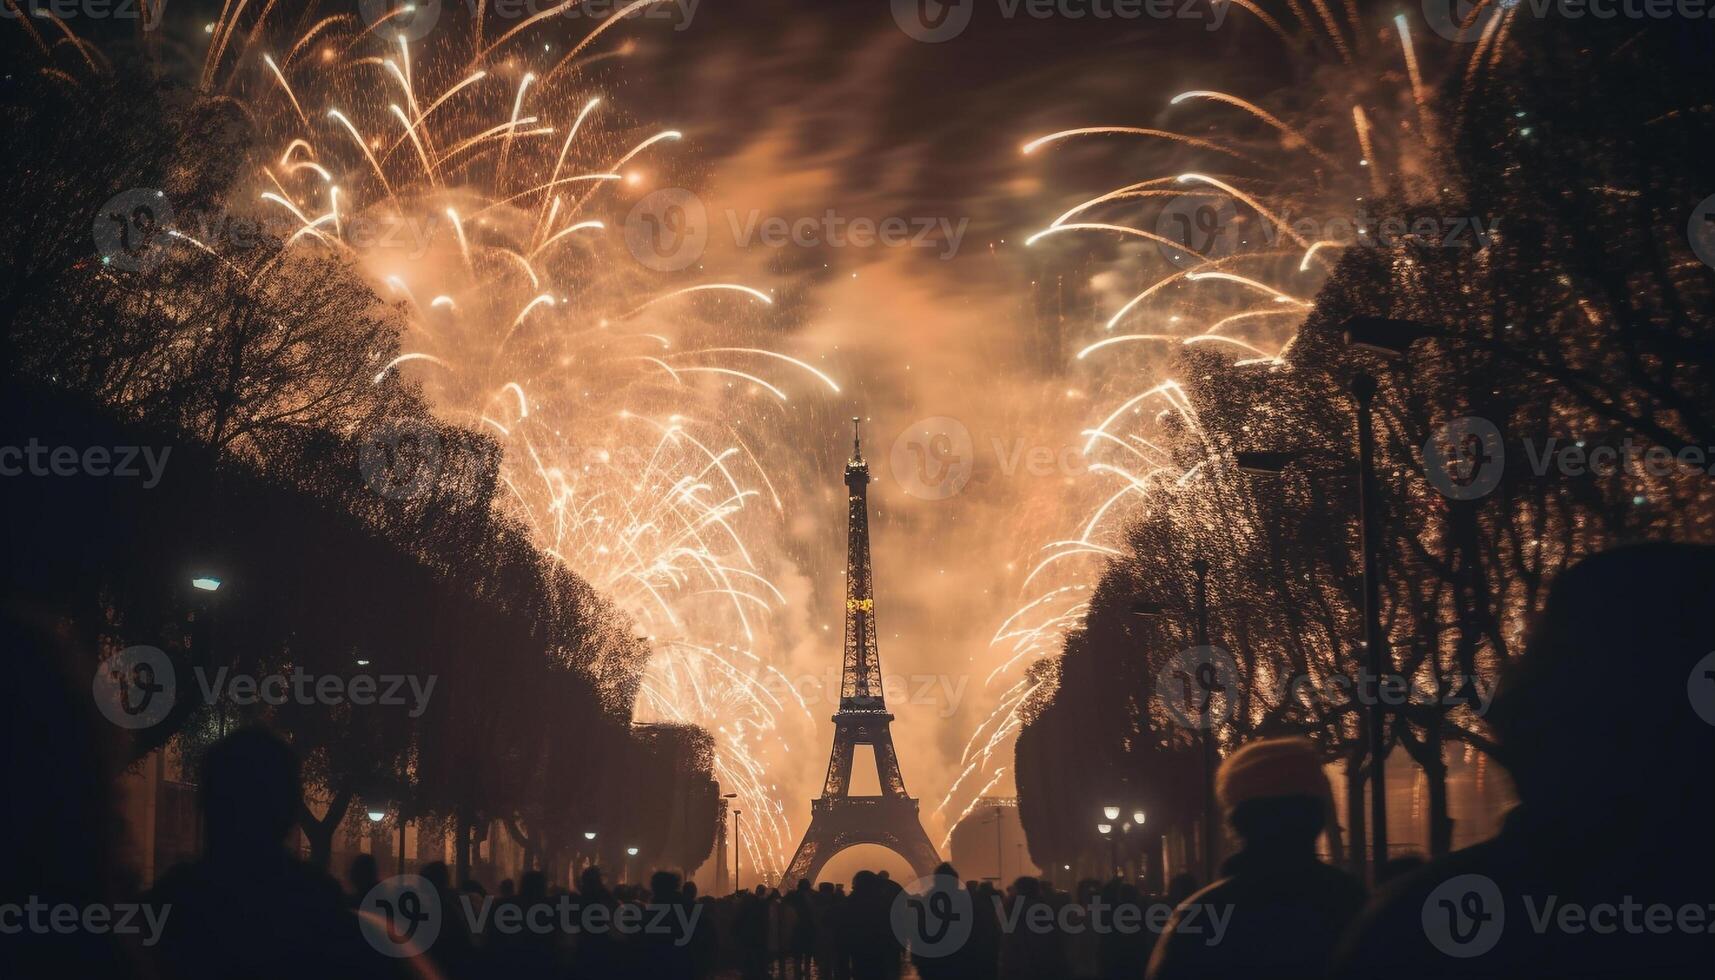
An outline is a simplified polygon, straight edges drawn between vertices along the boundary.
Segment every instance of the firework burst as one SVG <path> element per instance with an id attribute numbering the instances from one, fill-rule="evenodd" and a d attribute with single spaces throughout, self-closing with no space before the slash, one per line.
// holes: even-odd
<path id="1" fill-rule="evenodd" d="M 654 648 L 634 705 L 636 719 L 696 723 L 716 734 L 716 776 L 757 820 L 745 841 L 753 867 L 778 868 L 792 834 L 763 760 L 786 747 L 777 726 L 784 712 L 809 712 L 766 655 L 769 613 L 785 599 L 770 578 L 770 554 L 760 545 L 785 505 L 753 447 L 780 429 L 797 398 L 840 389 L 833 379 L 801 359 L 751 343 L 774 303 L 766 290 L 703 278 L 700 265 L 669 274 L 638 260 L 627 243 L 627 217 L 682 138 L 677 130 L 639 128 L 613 110 L 591 67 L 612 56 L 597 42 L 642 0 L 567 43 L 559 39 L 567 4 L 515 23 L 442 23 L 427 38 L 405 28 L 401 7 L 372 20 L 314 9 L 248 16 L 240 3 L 212 27 L 202 84 L 237 98 L 252 114 L 268 148 L 256 175 L 256 207 L 291 224 L 286 238 L 300 247 L 329 249 L 353 259 L 409 321 L 404 354 L 376 368 L 376 379 L 408 371 L 443 415 L 491 434 L 504 450 L 499 472 L 507 509 L 533 529 L 538 544 L 608 595 Z"/>
<path id="2" fill-rule="evenodd" d="M 1232 451 L 1202 429 L 1186 387 L 1164 370 L 1179 347 L 1204 347 L 1233 353 L 1235 366 L 1268 372 L 1290 371 L 1284 357 L 1342 251 L 1375 243 L 1370 204 L 1453 211 L 1458 189 L 1444 186 L 1438 158 L 1457 122 L 1434 118 L 1411 25 L 1402 14 L 1380 25 L 1366 25 L 1354 6 L 1337 12 L 1318 0 L 1310 11 L 1294 0 L 1278 18 L 1252 3 L 1235 3 L 1259 19 L 1284 45 L 1296 72 L 1314 84 L 1280 89 L 1271 97 L 1287 104 L 1265 106 L 1237 94 L 1208 90 L 1160 93 L 1169 118 L 1184 121 L 1178 130 L 1109 125 L 1076 127 L 1033 138 L 1021 147 L 1026 156 L 1040 156 L 1078 140 L 1142 140 L 1150 174 L 1077 202 L 1027 238 L 1026 245 L 1090 235 L 1117 241 L 1120 256 L 1104 281 L 1138 281 L 1142 288 L 1113 297 L 1072 356 L 1097 414 L 1079 434 L 1089 470 L 1061 512 L 1080 515 L 1042 547 L 1022 580 L 1020 603 L 1000 624 L 990 641 L 993 666 L 985 681 L 998 699 L 965 744 L 958 770 L 939 808 L 952 826 L 1007 777 L 1012 741 L 1034 703 L 1054 690 L 1054 660 L 1068 631 L 1081 625 L 1105 563 L 1131 558 L 1125 528 L 1147 513 L 1169 507 L 1183 509 L 1197 526 L 1222 527 L 1220 503 L 1207 497 L 1207 462 Z M 1497 57 L 1510 16 L 1490 18 L 1464 62 L 1448 69 L 1467 82 Z M 1141 368 L 1149 383 L 1140 391 L 1134 385 Z"/>

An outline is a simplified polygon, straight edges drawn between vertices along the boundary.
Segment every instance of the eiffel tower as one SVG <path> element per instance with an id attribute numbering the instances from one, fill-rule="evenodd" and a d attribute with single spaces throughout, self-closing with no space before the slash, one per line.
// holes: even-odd
<path id="1" fill-rule="evenodd" d="M 832 718 L 836 729 L 823 794 L 812 803 L 812 820 L 783 877 L 782 889 L 794 886 L 799 879 L 815 880 L 828 859 L 856 844 L 880 844 L 905 858 L 919 878 L 931 875 L 940 858 L 920 824 L 917 799 L 907 796 L 890 732 L 893 715 L 886 710 L 873 615 L 874 605 L 867 514 L 867 485 L 871 479 L 867 463 L 862 457 L 857 418 L 853 418 L 854 434 L 852 458 L 845 467 L 844 481 L 848 489 L 848 549 L 843 668 L 839 708 Z M 859 744 L 872 746 L 878 770 L 879 797 L 849 795 L 854 751 Z"/>

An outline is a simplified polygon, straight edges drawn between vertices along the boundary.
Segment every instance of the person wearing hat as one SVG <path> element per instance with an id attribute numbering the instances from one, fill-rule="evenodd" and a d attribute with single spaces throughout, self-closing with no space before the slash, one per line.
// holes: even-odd
<path id="1" fill-rule="evenodd" d="M 1325 975 L 1336 942 L 1366 900 L 1360 881 L 1318 859 L 1316 845 L 1332 814 L 1332 793 L 1319 756 L 1309 740 L 1297 737 L 1264 739 L 1245 745 L 1225 761 L 1218 771 L 1216 791 L 1227 821 L 1242 847 L 1222 865 L 1220 879 L 1190 897 L 1176 909 L 1150 958 L 1148 980 L 1231 977 L 1312 977 Z"/>

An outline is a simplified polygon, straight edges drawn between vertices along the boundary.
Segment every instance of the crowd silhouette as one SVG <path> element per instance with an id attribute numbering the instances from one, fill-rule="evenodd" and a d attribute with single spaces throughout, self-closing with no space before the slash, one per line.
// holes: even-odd
<path id="1" fill-rule="evenodd" d="M 1156 896 L 1125 880 L 1085 881 L 1069 892 L 1028 876 L 1000 888 L 936 870 L 969 898 L 969 934 L 951 950 L 916 949 L 894 916 L 904 888 L 885 873 L 860 872 L 851 880 L 705 897 L 673 872 L 656 872 L 645 885 L 611 886 L 600 867 L 583 868 L 574 888 L 559 888 L 538 870 L 495 886 L 453 881 L 441 862 L 420 871 L 444 910 L 438 934 L 420 955 L 390 956 L 364 937 L 365 899 L 383 882 L 374 857 L 360 856 L 347 868 L 347 889 L 285 846 L 304 792 L 296 757 L 284 740 L 258 727 L 232 732 L 206 752 L 199 785 L 205 839 L 201 854 L 141 890 L 115 857 L 111 758 L 100 727 L 63 668 L 71 639 L 9 607 L 2 622 L 16 682 L 3 690 L 13 777 L 68 805 L 54 812 L 11 796 L 1 903 L 36 900 L 82 906 L 135 899 L 171 910 L 156 941 L 145 946 L 112 934 L 8 928 L 0 940 L 0 972 L 9 977 L 84 976 L 187 978 L 413 977 L 490 978 L 712 977 L 883 980 L 912 972 L 924 978 L 1074 978 L 1530 976 L 1710 976 L 1715 954 L 1715 727 L 1699 717 L 1693 666 L 1715 648 L 1715 548 L 1648 544 L 1591 557 L 1559 577 L 1521 659 L 1506 674 L 1492 712 L 1497 757 L 1511 772 L 1521 800 L 1496 838 L 1434 860 L 1400 857 L 1387 863 L 1371 896 L 1360 881 L 1318 859 L 1316 844 L 1333 813 L 1323 762 L 1309 742 L 1292 737 L 1253 741 L 1223 761 L 1216 787 L 1236 849 L 1207 888 L 1181 875 Z M 1161 928 L 1066 928 L 1066 908 L 1171 909 Z M 578 916 L 599 909 L 611 929 L 498 931 L 469 925 L 572 909 Z M 1448 939 L 1484 945 L 1461 956 Z"/>

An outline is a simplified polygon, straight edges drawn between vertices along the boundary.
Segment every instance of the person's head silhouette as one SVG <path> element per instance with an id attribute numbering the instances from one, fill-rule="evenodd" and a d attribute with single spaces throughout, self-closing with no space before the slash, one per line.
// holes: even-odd
<path id="1" fill-rule="evenodd" d="M 249 860 L 279 855 L 286 835 L 297 818 L 303 795 L 298 760 L 292 749 L 277 736 L 262 728 L 245 728 L 226 737 L 209 749 L 203 764 L 200 791 L 210 857 L 219 860 Z"/>
<path id="2" fill-rule="evenodd" d="M 1331 790 L 1315 748 L 1306 738 L 1266 738 L 1244 745 L 1223 762 L 1217 775 L 1216 792 L 1230 825 L 1249 850 L 1308 853 L 1325 827 L 1331 807 Z"/>
<path id="3" fill-rule="evenodd" d="M 351 862 L 346 876 L 354 894 L 361 898 L 367 894 L 379 881 L 378 863 L 372 854 L 359 854 Z"/>
<path id="4" fill-rule="evenodd" d="M 1557 820 L 1598 822 L 1646 807 L 1665 818 L 1694 819 L 1710 800 L 1711 780 L 1687 778 L 1693 772 L 1707 773 L 1715 754 L 1715 727 L 1697 716 L 1698 694 L 1715 698 L 1715 678 L 1699 692 L 1693 668 L 1715 648 L 1715 547 L 1649 543 L 1587 557 L 1558 576 L 1524 653 L 1506 670 L 1488 717 L 1498 736 L 1499 753 L 1526 805 L 1554 812 Z"/>

